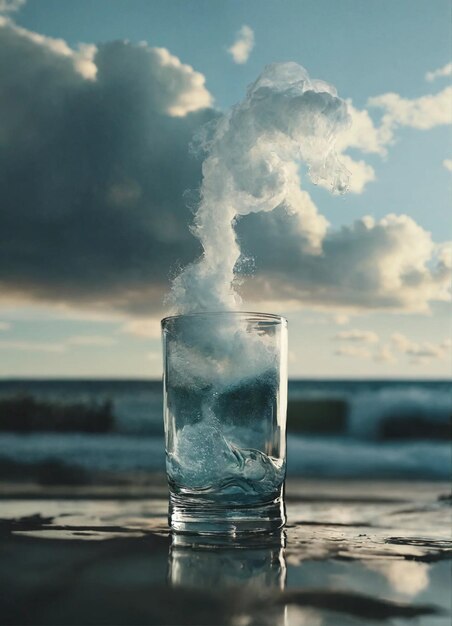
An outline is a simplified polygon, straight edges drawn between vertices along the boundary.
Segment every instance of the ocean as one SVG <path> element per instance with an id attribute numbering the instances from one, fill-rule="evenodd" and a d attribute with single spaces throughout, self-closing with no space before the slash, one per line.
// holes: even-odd
<path id="1" fill-rule="evenodd" d="M 288 475 L 304 477 L 449 480 L 452 472 L 452 448 L 448 428 L 452 404 L 451 387 L 446 381 L 302 381 L 289 381 L 289 404 L 292 408 L 288 425 Z M 160 381 L 128 380 L 87 380 L 6 380 L 0 382 L 0 399 L 25 393 L 52 402 L 93 402 L 112 401 L 114 428 L 108 433 L 33 432 L 29 433 L 0 432 L 0 460 L 31 464 L 53 461 L 88 471 L 115 472 L 152 471 L 163 472 L 165 468 L 162 410 L 162 386 Z M 336 414 L 338 405 L 343 407 L 344 418 L 338 428 L 328 428 L 323 432 L 306 432 L 297 427 L 293 406 L 303 414 L 303 407 L 314 406 L 324 422 Z"/>

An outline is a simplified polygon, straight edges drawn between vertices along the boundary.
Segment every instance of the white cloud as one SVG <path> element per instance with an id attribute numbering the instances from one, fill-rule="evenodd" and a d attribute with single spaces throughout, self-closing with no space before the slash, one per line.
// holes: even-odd
<path id="1" fill-rule="evenodd" d="M 288 353 L 288 363 L 291 364 L 296 364 L 298 360 L 298 356 L 296 352 L 292 350 L 289 350 Z"/>
<path id="2" fill-rule="evenodd" d="M 345 152 L 349 149 L 354 149 L 366 154 L 376 154 L 384 157 L 387 153 L 387 145 L 393 141 L 393 133 L 384 125 L 377 126 L 366 109 L 359 109 L 354 106 L 350 98 L 347 103 L 350 120 L 350 126 L 340 134 L 336 143 L 336 149 L 340 155 L 340 159 L 351 175 L 349 183 L 349 192 L 358 194 L 362 193 L 368 183 L 377 180 L 374 168 L 363 160 L 357 160 Z"/>
<path id="3" fill-rule="evenodd" d="M 303 231 L 297 215 L 287 216 L 283 210 L 276 210 L 270 215 L 245 217 L 238 225 L 243 251 L 256 259 L 255 276 L 243 286 L 246 297 L 276 302 L 297 300 L 307 306 L 346 307 L 348 312 L 382 309 L 397 311 L 428 311 L 430 301 L 450 301 L 450 286 L 452 261 L 450 245 L 438 245 L 433 242 L 430 234 L 408 216 L 390 214 L 378 221 L 370 217 L 364 217 L 338 230 L 328 230 L 319 243 L 320 252 L 313 254 L 303 247 Z"/>
<path id="4" fill-rule="evenodd" d="M 200 110 L 211 106 L 213 102 L 213 98 L 205 86 L 205 79 L 204 75 L 196 71 L 189 65 L 181 63 L 179 59 L 164 48 L 149 48 L 145 43 L 143 45 L 150 57 L 150 62 L 154 66 L 157 77 L 161 78 L 165 83 L 168 93 L 167 98 L 169 102 L 166 108 L 166 112 L 170 115 L 177 117 L 182 117 L 191 112 Z"/>
<path id="5" fill-rule="evenodd" d="M 452 62 L 446 64 L 440 68 L 426 73 L 425 78 L 427 81 L 432 82 L 438 78 L 447 77 L 452 75 Z"/>
<path id="6" fill-rule="evenodd" d="M 422 130 L 427 130 L 439 125 L 452 123 L 452 88 L 446 88 L 438 93 L 411 99 L 404 98 L 396 93 L 388 93 L 373 97 L 368 100 L 368 106 L 383 109 L 383 116 L 379 126 L 374 122 L 367 109 L 357 109 L 351 100 L 347 101 L 350 118 L 350 126 L 340 135 L 336 144 L 342 161 L 351 174 L 350 185 L 350 192 L 358 194 L 362 193 L 368 183 L 374 181 L 376 177 L 374 169 L 363 160 L 356 160 L 345 152 L 349 149 L 354 149 L 366 154 L 377 154 L 384 157 L 387 153 L 388 147 L 395 142 L 395 132 L 398 126 L 406 126 Z"/>
<path id="7" fill-rule="evenodd" d="M 352 149 L 365 153 L 373 153 L 382 156 L 386 154 L 386 147 L 387 140 L 385 136 L 386 130 L 376 127 L 367 110 L 360 110 L 355 107 L 351 100 L 347 100 L 347 107 L 350 120 L 349 126 L 338 135 L 335 146 L 341 162 L 350 175 L 348 187 L 348 191 L 352 193 L 361 194 L 368 183 L 376 179 L 374 168 L 363 160 L 352 158 L 345 150 Z M 328 186 L 319 181 L 320 186 Z"/>
<path id="8" fill-rule="evenodd" d="M 73 336 L 57 342 L 24 341 L 20 340 L 10 340 L 0 341 L 0 350 L 24 351 L 37 352 L 62 353 L 74 346 L 85 347 L 108 347 L 114 344 L 115 340 L 109 337 L 101 336 Z"/>
<path id="9" fill-rule="evenodd" d="M 73 53 L 74 68 L 81 76 L 88 80 L 95 80 L 97 73 L 97 67 L 94 61 L 95 56 L 97 52 L 97 47 L 92 44 L 79 44 L 77 48 Z"/>
<path id="10" fill-rule="evenodd" d="M 340 333 L 334 337 L 337 339 L 353 342 L 335 349 L 334 355 L 339 356 L 343 356 L 351 358 L 366 359 L 372 358 L 375 362 L 396 362 L 397 360 L 394 355 L 389 344 L 383 344 L 377 345 L 373 353 L 366 347 L 362 345 L 356 345 L 356 343 L 361 344 L 377 344 L 379 341 L 378 335 L 371 331 L 350 331 L 350 333 Z"/>
<path id="11" fill-rule="evenodd" d="M 196 71 L 189 65 L 183 63 L 166 49 L 158 47 L 150 47 L 144 42 L 134 48 L 126 42 L 113 42 L 110 49 L 113 63 L 117 63 L 116 71 L 131 75 L 135 72 L 137 81 L 141 78 L 140 74 L 147 73 L 146 79 L 151 83 L 155 83 L 154 88 L 157 107 L 163 112 L 174 117 L 182 117 L 191 112 L 200 110 L 211 106 L 213 102 L 212 94 L 206 89 L 204 75 Z M 81 44 L 74 50 L 64 40 L 45 36 L 19 26 L 7 18 L 0 17 L 0 29 L 4 29 L 20 39 L 30 41 L 54 56 L 53 65 L 57 63 L 58 57 L 66 58 L 72 62 L 74 70 L 86 80 L 95 80 L 98 72 L 98 47 L 93 44 Z M 46 61 L 50 66 L 53 60 L 47 56 Z M 105 60 L 100 56 L 101 62 Z"/>
<path id="12" fill-rule="evenodd" d="M 379 126 L 374 122 L 367 109 L 357 109 L 351 100 L 347 101 L 350 118 L 350 126 L 342 132 L 336 143 L 337 149 L 341 156 L 341 160 L 351 174 L 349 190 L 353 193 L 362 194 L 368 182 L 373 182 L 376 178 L 374 169 L 363 160 L 356 160 L 345 152 L 349 149 L 354 149 L 366 154 L 377 154 L 384 157 L 387 153 L 388 147 L 395 142 L 395 132 L 398 126 L 406 126 L 422 130 L 427 130 L 439 125 L 452 124 L 452 88 L 447 88 L 436 94 L 431 94 L 412 99 L 403 98 L 398 93 L 388 93 L 373 97 L 368 100 L 368 106 L 383 109 L 383 116 Z"/>
<path id="13" fill-rule="evenodd" d="M 393 333 L 391 336 L 391 341 L 396 348 L 401 352 L 405 352 L 409 349 L 411 345 L 413 345 L 411 341 L 407 337 L 401 333 Z"/>
<path id="14" fill-rule="evenodd" d="M 29 352 L 41 352 L 60 353 L 65 351 L 66 347 L 63 343 L 49 342 L 41 342 L 13 340 L 9 341 L 0 341 L 0 350 L 26 351 Z"/>
<path id="15" fill-rule="evenodd" d="M 0 13 L 16 12 L 17 11 L 23 6 L 25 5 L 26 1 L 27 0 L 0 0 Z"/>
<path id="16" fill-rule="evenodd" d="M 335 350 L 334 353 L 335 356 L 341 356 L 355 358 L 369 359 L 371 357 L 371 353 L 365 348 L 358 346 L 354 346 L 348 345 L 350 346 L 343 346 Z"/>
<path id="17" fill-rule="evenodd" d="M 10 329 L 11 328 L 11 324 L 8 322 L 1 322 L 0 320 L 0 331 L 6 331 Z"/>
<path id="18" fill-rule="evenodd" d="M 50 52 L 58 57 L 66 58 L 72 62 L 75 71 L 86 80 L 94 80 L 97 73 L 97 68 L 94 62 L 94 58 L 97 51 L 97 46 L 90 44 L 79 44 L 78 48 L 74 50 L 63 40 L 42 35 L 19 26 L 7 18 L 0 16 L 0 29 L 8 30 L 24 40 L 28 40 L 42 49 Z"/>
<path id="19" fill-rule="evenodd" d="M 442 163 L 445 168 L 449 171 L 452 172 L 452 159 L 444 159 Z"/>
<path id="20" fill-rule="evenodd" d="M 384 344 L 379 346 L 376 351 L 374 355 L 374 360 L 378 362 L 396 362 L 397 360 L 394 355 L 389 344 Z"/>
<path id="21" fill-rule="evenodd" d="M 337 333 L 334 337 L 335 340 L 345 341 L 349 341 L 361 343 L 377 343 L 379 339 L 378 334 L 373 331 L 366 330 L 352 329 L 354 330 L 341 331 Z"/>
<path id="22" fill-rule="evenodd" d="M 375 181 L 376 177 L 374 168 L 362 160 L 355 160 L 346 154 L 341 154 L 340 159 L 343 164 L 350 173 L 351 174 L 348 189 L 350 193 L 361 194 L 364 190 L 366 185 L 370 182 Z"/>
<path id="23" fill-rule="evenodd" d="M 65 341 L 65 345 L 76 346 L 91 346 L 106 347 L 114 345 L 117 342 L 112 337 L 104 336 L 99 336 L 95 335 L 91 336 L 87 335 L 80 335 L 71 337 Z"/>
<path id="24" fill-rule="evenodd" d="M 419 345 L 413 345 L 407 350 L 407 354 L 414 357 L 419 358 L 444 358 L 444 351 L 441 345 L 436 345 L 429 342 L 425 342 Z"/>
<path id="25" fill-rule="evenodd" d="M 351 100 L 347 100 L 347 105 L 350 118 L 350 126 L 344 131 L 340 135 L 336 143 L 336 147 L 341 153 L 350 148 L 356 149 L 364 153 L 373 154 L 377 154 L 381 156 L 385 156 L 387 152 L 386 147 L 391 139 L 385 128 L 376 126 L 369 113 L 366 109 L 357 109 L 353 104 Z"/>
<path id="26" fill-rule="evenodd" d="M 447 339 L 440 343 L 436 344 L 429 342 L 424 342 L 418 343 L 411 340 L 401 333 L 393 333 L 391 336 L 391 342 L 393 347 L 410 358 L 412 364 L 428 363 L 432 359 L 444 359 L 450 350 L 451 344 L 450 340 Z"/>
<path id="27" fill-rule="evenodd" d="M 254 31 L 248 26 L 244 24 L 238 32 L 235 41 L 228 50 L 235 63 L 239 64 L 243 64 L 247 62 L 251 52 L 254 47 Z"/>
<path id="28" fill-rule="evenodd" d="M 129 320 L 121 327 L 120 332 L 141 337 L 154 338 L 160 338 L 161 334 L 161 329 L 160 318 L 137 319 Z"/>
<path id="29" fill-rule="evenodd" d="M 388 93 L 378 96 L 370 98 L 368 102 L 369 106 L 383 109 L 384 113 L 382 120 L 382 128 L 388 137 L 393 133 L 393 129 L 398 126 L 405 126 L 422 130 L 427 130 L 439 125 L 443 125 L 452 123 L 452 108 L 451 104 L 452 94 L 452 87 L 448 87 L 435 94 L 431 94 L 412 99 L 403 98 L 398 93 Z"/>
<path id="30" fill-rule="evenodd" d="M 334 324 L 335 323 L 338 325 L 345 325 L 349 323 L 350 319 L 350 317 L 348 315 L 344 314 L 338 314 L 333 317 Z"/>

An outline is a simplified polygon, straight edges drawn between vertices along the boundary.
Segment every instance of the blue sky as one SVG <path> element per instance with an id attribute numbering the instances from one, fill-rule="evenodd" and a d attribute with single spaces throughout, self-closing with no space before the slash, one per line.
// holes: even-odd
<path id="1" fill-rule="evenodd" d="M 341 98 L 350 99 L 356 108 L 368 111 L 375 128 L 381 125 L 386 108 L 370 107 L 368 99 L 392 92 L 409 101 L 441 92 L 451 80 L 444 76 L 428 82 L 425 74 L 445 66 L 450 60 L 450 8 L 448 0 L 383 0 L 375 3 L 358 0 L 228 0 L 223 2 L 208 0 L 79 0 L 70 3 L 59 0 L 29 0 L 19 11 L 8 13 L 10 19 L 28 31 L 63 40 L 74 49 L 80 42 L 94 44 L 126 39 L 135 44 L 145 40 L 150 47 L 163 47 L 205 77 L 205 86 L 213 99 L 213 106 L 221 111 L 243 98 L 247 85 L 254 81 L 266 64 L 278 61 L 295 61 L 305 66 L 311 75 L 335 85 Z M 282 300 L 278 311 L 289 316 L 291 345 L 290 369 L 293 376 L 316 377 L 444 377 L 450 374 L 448 303 L 432 297 L 423 311 L 416 311 L 413 305 L 391 309 L 368 305 L 364 310 L 347 309 L 344 303 L 321 307 L 302 301 L 297 309 Z M 152 312 L 150 330 L 142 332 L 131 314 L 113 308 L 94 312 L 88 301 L 77 306 L 54 297 L 17 296 L 12 292 L 0 305 L 0 376 L 158 376 L 160 372 L 159 343 L 155 322 L 157 312 Z M 346 154 L 373 167 L 375 180 L 366 182 L 361 192 L 337 197 L 306 182 L 305 186 L 319 210 L 337 231 L 368 214 L 378 220 L 391 213 L 408 215 L 439 244 L 451 240 L 451 222 L 449 214 L 451 173 L 442 162 L 452 158 L 449 127 L 435 120 L 427 130 L 399 120 L 394 126 L 394 141 L 385 143 L 380 154 L 350 147 Z M 245 64 L 234 63 L 228 51 L 243 24 L 252 28 L 255 44 Z"/>
<path id="2" fill-rule="evenodd" d="M 220 107 L 227 107 L 241 99 L 247 85 L 255 79 L 266 63 L 293 60 L 307 67 L 310 73 L 332 83 L 344 97 L 351 97 L 359 105 L 363 105 L 369 96 L 393 90 L 412 98 L 425 93 L 424 73 L 447 63 L 450 55 L 450 6 L 448 0 L 381 0 L 377 2 L 363 2 L 357 0 L 228 0 L 224 2 L 208 0 L 131 0 L 79 0 L 73 3 L 56 0 L 30 0 L 17 17 L 17 21 L 27 28 L 55 37 L 61 37 L 71 44 L 126 39 L 136 42 L 144 40 L 152 45 L 166 47 L 174 54 L 206 75 L 208 87 Z M 249 24 L 255 32 L 256 44 L 248 63 L 241 67 L 234 66 L 225 51 L 232 41 L 236 32 L 243 24 Z"/>

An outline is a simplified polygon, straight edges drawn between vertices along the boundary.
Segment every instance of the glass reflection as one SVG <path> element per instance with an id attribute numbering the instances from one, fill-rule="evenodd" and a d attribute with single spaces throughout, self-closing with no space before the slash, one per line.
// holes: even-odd
<path id="1" fill-rule="evenodd" d="M 169 555 L 169 581 L 172 586 L 180 586 L 192 588 L 216 590 L 220 587 L 239 587 L 243 591 L 253 591 L 260 594 L 264 589 L 284 590 L 286 581 L 286 568 L 284 550 L 286 537 L 282 534 L 242 539 L 233 539 L 214 537 L 199 537 L 183 535 L 173 535 Z"/>

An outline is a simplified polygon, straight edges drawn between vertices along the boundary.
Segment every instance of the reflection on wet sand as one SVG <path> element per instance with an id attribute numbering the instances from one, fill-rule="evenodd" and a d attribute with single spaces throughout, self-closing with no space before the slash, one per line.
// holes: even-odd
<path id="1" fill-rule="evenodd" d="M 178 535 L 173 535 L 169 553 L 168 572 L 170 585 L 204 589 L 217 589 L 219 585 L 226 587 L 239 587 L 257 591 L 265 589 L 284 590 L 286 580 L 286 567 L 284 551 L 285 536 L 281 532 L 275 536 L 236 540 Z"/>
<path id="2" fill-rule="evenodd" d="M 378 560 L 368 561 L 365 565 L 370 569 L 379 573 L 385 577 L 389 584 L 396 592 L 409 598 L 413 598 L 429 587 L 429 570 L 430 566 L 426 563 L 394 559 L 387 561 Z"/>
<path id="3" fill-rule="evenodd" d="M 215 624 L 225 626 L 363 626 L 377 623 L 397 625 L 450 626 L 451 547 L 449 499 L 444 498 L 445 485 L 350 483 L 328 483 L 308 482 L 289 487 L 288 524 L 284 535 L 233 541 L 169 535 L 166 519 L 167 499 L 150 497 L 146 491 L 139 498 L 135 486 L 127 499 L 122 487 L 115 499 L 108 490 L 102 498 L 89 491 L 57 496 L 46 488 L 25 498 L 21 490 L 16 496 L 0 497 L 0 590 L 0 620 L 2 624 L 72 626 L 76 624 L 173 625 Z"/>
<path id="4" fill-rule="evenodd" d="M 228 600 L 222 604 L 224 608 L 229 607 L 231 623 L 240 625 L 263 624 L 278 626 L 287 626 L 287 606 L 275 600 L 285 590 L 287 573 L 284 550 L 286 538 L 283 532 L 273 535 L 231 540 L 227 538 L 201 537 L 173 534 L 169 551 L 168 566 L 168 582 L 175 589 L 185 588 L 215 595 L 220 591 L 223 597 Z"/>

